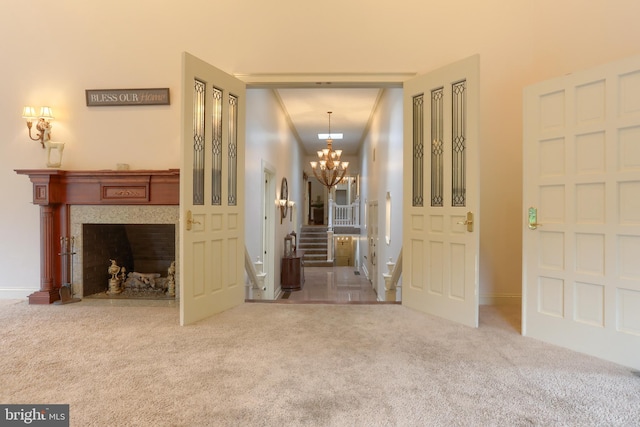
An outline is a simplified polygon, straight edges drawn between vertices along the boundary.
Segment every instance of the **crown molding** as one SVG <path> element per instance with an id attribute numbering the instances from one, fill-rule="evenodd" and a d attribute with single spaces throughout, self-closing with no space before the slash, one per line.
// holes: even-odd
<path id="1" fill-rule="evenodd" d="M 258 88 L 262 87 L 267 88 L 311 88 L 315 87 L 322 88 L 379 88 L 402 87 L 403 82 L 415 76 L 417 73 L 409 72 L 402 73 L 331 73 L 327 74 L 311 73 L 288 73 L 278 74 L 274 73 L 254 74 L 234 74 L 235 77 L 241 80 L 251 87 Z"/>

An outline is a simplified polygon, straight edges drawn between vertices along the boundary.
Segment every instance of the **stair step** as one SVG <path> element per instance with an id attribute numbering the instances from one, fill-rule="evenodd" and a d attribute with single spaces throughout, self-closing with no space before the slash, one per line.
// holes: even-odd
<path id="1" fill-rule="evenodd" d="M 297 245 L 299 250 L 303 250 L 305 254 L 303 258 L 305 266 L 314 267 L 329 267 L 333 265 L 333 263 L 327 261 L 327 227 L 309 226 L 303 226 L 298 236 Z"/>
<path id="2" fill-rule="evenodd" d="M 323 257 L 325 260 L 327 257 L 327 252 L 325 251 L 305 251 L 305 255 L 304 256 L 305 258 L 312 257 Z"/>
<path id="3" fill-rule="evenodd" d="M 300 242 L 298 245 L 299 248 L 306 247 L 314 247 L 318 248 L 323 247 L 327 248 L 327 243 L 326 241 L 324 242 Z"/>
<path id="4" fill-rule="evenodd" d="M 302 248 L 303 247 L 327 247 L 327 242 L 325 241 L 323 242 L 300 242 L 298 245 L 298 247 Z"/>
<path id="5" fill-rule="evenodd" d="M 327 258 L 327 254 L 325 253 L 310 253 L 312 254 L 305 253 L 303 259 L 308 260 L 326 260 Z"/>
<path id="6" fill-rule="evenodd" d="M 303 259 L 305 263 L 310 262 L 322 262 L 327 261 L 327 259 L 326 255 L 318 255 L 310 257 L 305 256 Z"/>
<path id="7" fill-rule="evenodd" d="M 333 266 L 333 262 L 326 261 L 326 259 L 323 261 L 317 261 L 305 260 L 305 267 L 331 267 Z"/>
<path id="8" fill-rule="evenodd" d="M 305 254 L 310 254 L 308 255 L 315 254 L 324 254 L 326 257 L 327 253 L 327 249 L 319 248 L 298 248 L 298 250 L 304 251 Z"/>

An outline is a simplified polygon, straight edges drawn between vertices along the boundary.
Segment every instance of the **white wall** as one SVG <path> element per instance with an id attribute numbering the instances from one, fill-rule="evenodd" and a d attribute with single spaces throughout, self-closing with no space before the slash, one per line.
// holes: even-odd
<path id="1" fill-rule="evenodd" d="M 46 154 L 39 143 L 28 139 L 26 125 L 19 112 L 22 105 L 50 105 L 54 110 L 52 140 L 65 142 L 63 169 L 115 169 L 117 163 L 129 163 L 133 169 L 163 169 L 179 167 L 180 99 L 181 53 L 178 49 L 165 49 L 155 45 L 148 36 L 135 36 L 133 24 L 128 28 L 126 22 L 133 18 L 92 5 L 74 2 L 61 2 L 54 5 L 43 1 L 36 1 L 28 5 L 12 1 L 3 3 L 0 18 L 0 35 L 4 68 L 0 82 L 3 99 L 0 105 L 0 191 L 3 201 L 0 230 L 4 243 L 0 244 L 0 270 L 5 271 L 0 280 L 0 297 L 24 297 L 40 286 L 39 207 L 32 205 L 32 185 L 27 177 L 16 175 L 14 168 L 45 168 Z M 86 107 L 84 89 L 101 88 L 137 88 L 141 87 L 169 87 L 172 102 L 169 106 L 123 107 Z M 116 22 L 108 31 L 94 30 L 92 24 Z M 151 24 L 137 25 L 144 35 L 151 31 Z"/>
<path id="2" fill-rule="evenodd" d="M 271 299 L 277 297 L 280 286 L 280 262 L 284 252 L 284 237 L 292 231 L 299 233 L 303 213 L 304 193 L 302 170 L 303 157 L 299 145 L 290 130 L 285 116 L 272 90 L 264 89 L 248 89 L 247 94 L 247 116 L 245 194 L 246 199 L 245 214 L 245 242 L 249 253 L 254 261 L 259 255 L 262 261 L 262 237 L 264 224 L 262 191 L 264 187 L 262 171 L 264 162 L 275 169 L 276 198 L 280 195 L 281 180 L 284 176 L 288 182 L 289 199 L 296 202 L 295 219 L 290 221 L 290 214 L 280 224 L 280 213 L 273 200 L 266 200 L 273 210 L 275 226 L 273 253 L 273 264 L 265 266 L 265 270 L 270 269 L 273 274 L 264 298 Z"/>
<path id="3" fill-rule="evenodd" d="M 39 287 L 39 219 L 38 208 L 31 204 L 31 185 L 25 177 L 14 174 L 16 168 L 42 168 L 45 163 L 44 150 L 28 139 L 20 111 L 25 104 L 53 106 L 56 117 L 52 138 L 67 143 L 63 167 L 69 169 L 113 168 L 117 162 L 130 163 L 133 168 L 169 168 L 178 166 L 180 75 L 180 53 L 186 50 L 229 73 L 345 73 L 426 72 L 479 52 L 481 59 L 481 199 L 481 290 L 490 298 L 518 297 L 521 289 L 522 160 L 522 88 L 528 84 L 640 52 L 640 27 L 636 22 L 640 12 L 638 0 L 562 0 L 470 0 L 430 2 L 412 0 L 356 2 L 326 0 L 321 8 L 311 8 L 297 0 L 265 1 L 198 0 L 175 3 L 140 0 L 85 1 L 3 0 L 0 18 L 0 52 L 4 66 L 0 83 L 0 192 L 2 196 L 0 260 L 0 296 L 24 294 Z M 87 108 L 84 103 L 84 89 L 137 87 L 170 87 L 172 104 L 164 107 Z"/>
<path id="4" fill-rule="evenodd" d="M 370 278 L 376 285 L 376 291 L 380 300 L 385 299 L 384 281 L 382 274 L 386 272 L 386 263 L 390 257 L 396 261 L 402 246 L 402 207 L 403 199 L 402 195 L 403 165 L 403 122 L 402 89 L 386 89 L 380 99 L 372 120 L 371 125 L 360 151 L 361 156 L 360 169 L 364 178 L 361 183 L 361 211 L 364 215 L 364 206 L 369 202 L 378 201 L 378 230 L 377 259 L 378 265 L 375 281 Z M 391 193 L 391 239 L 389 245 L 385 241 L 385 205 L 387 192 Z M 360 257 L 360 264 L 366 266 L 365 256 L 369 258 L 367 236 L 367 230 L 362 228 L 359 242 L 361 250 Z M 375 149 L 375 161 L 373 154 Z"/>

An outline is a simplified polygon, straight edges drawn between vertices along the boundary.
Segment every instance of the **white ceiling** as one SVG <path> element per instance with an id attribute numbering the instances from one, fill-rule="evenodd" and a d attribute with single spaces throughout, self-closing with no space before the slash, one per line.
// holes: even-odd
<path id="1" fill-rule="evenodd" d="M 343 149 L 343 155 L 356 155 L 362 140 L 366 134 L 370 118 L 375 108 L 381 89 L 375 88 L 280 88 L 275 91 L 290 119 L 292 125 L 299 137 L 307 154 L 314 155 L 319 150 L 326 147 L 326 140 L 318 140 L 318 133 L 328 133 L 329 119 L 328 111 L 331 111 L 331 133 L 343 133 L 343 140 L 333 140 L 333 149 Z"/>

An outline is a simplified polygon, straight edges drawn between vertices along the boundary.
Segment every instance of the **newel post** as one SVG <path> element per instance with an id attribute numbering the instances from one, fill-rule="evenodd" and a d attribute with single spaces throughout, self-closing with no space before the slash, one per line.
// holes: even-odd
<path id="1" fill-rule="evenodd" d="M 334 202 L 331 196 L 331 193 L 329 193 L 328 208 L 328 229 L 331 230 L 333 229 L 333 218 L 334 206 Z"/>

